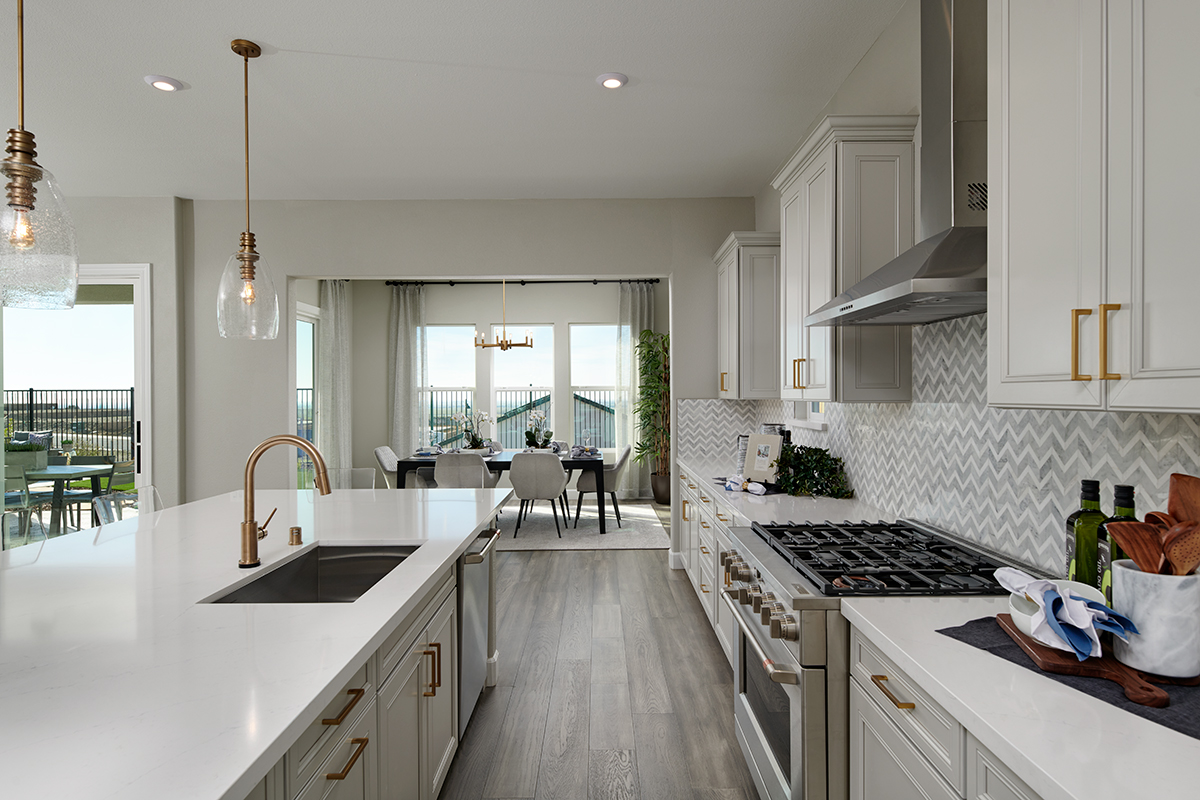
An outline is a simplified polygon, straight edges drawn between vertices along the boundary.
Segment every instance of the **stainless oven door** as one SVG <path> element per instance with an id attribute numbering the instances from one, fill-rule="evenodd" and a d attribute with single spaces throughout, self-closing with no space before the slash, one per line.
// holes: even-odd
<path id="1" fill-rule="evenodd" d="M 735 653 L 735 727 L 739 742 L 764 800 L 827 800 L 826 694 L 824 669 L 801 667 L 778 642 L 767 637 L 766 630 L 755 624 L 727 594 L 721 595 L 739 625 Z"/>

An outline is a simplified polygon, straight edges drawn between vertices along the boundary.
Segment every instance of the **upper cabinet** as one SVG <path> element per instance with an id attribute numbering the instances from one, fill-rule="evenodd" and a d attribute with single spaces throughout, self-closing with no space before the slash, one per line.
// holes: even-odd
<path id="1" fill-rule="evenodd" d="M 1200 22 L 1200 5 L 1167 0 L 1112 0 L 1103 4 L 1076 0 L 1033 3 L 993 0 L 989 5 L 989 403 L 1006 406 L 1200 412 L 1200 349 L 1192 346 L 1194 309 L 1200 294 L 1200 271 L 1195 268 L 1191 226 L 1200 214 L 1200 162 L 1189 134 L 1200 126 L 1200 105 L 1193 101 L 1200 57 L 1186 37 Z"/>
<path id="2" fill-rule="evenodd" d="M 780 253 L 778 233 L 733 232 L 713 257 L 717 266 L 718 292 L 718 396 L 723 399 L 759 399 L 780 397 L 776 374 L 779 357 L 779 291 Z"/>
<path id="3" fill-rule="evenodd" d="M 829 116 L 796 153 L 772 183 L 781 194 L 781 272 L 780 285 L 781 351 L 776 376 L 784 400 L 864 402 L 906 402 L 911 400 L 911 328 L 903 326 L 804 327 L 803 318 L 914 245 L 915 226 L 914 153 L 912 142 L 917 116 L 883 117 Z"/>

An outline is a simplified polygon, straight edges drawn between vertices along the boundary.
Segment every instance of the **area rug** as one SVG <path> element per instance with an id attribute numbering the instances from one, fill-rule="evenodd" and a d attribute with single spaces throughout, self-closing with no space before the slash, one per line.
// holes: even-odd
<path id="1" fill-rule="evenodd" d="M 611 504 L 607 505 L 607 534 L 600 535 L 594 501 L 590 512 L 585 501 L 578 528 L 574 528 L 574 504 L 571 508 L 572 521 L 563 527 L 561 540 L 557 535 L 549 501 L 538 501 L 522 524 L 514 540 L 513 535 L 519 501 L 514 500 L 506 506 L 500 518 L 501 538 L 496 548 L 506 551 L 527 550 L 665 549 L 670 545 L 669 535 L 661 523 L 654 504 L 647 502 L 621 502 L 622 526 L 618 528 Z"/>

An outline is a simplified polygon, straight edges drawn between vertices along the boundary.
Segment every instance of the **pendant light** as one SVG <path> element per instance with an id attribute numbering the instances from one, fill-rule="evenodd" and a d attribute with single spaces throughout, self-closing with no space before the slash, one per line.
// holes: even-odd
<path id="1" fill-rule="evenodd" d="M 74 306 L 78 281 L 78 257 L 72 223 L 57 183 L 50 172 L 37 163 L 34 135 L 24 128 L 24 79 L 23 0 L 18 0 L 18 127 L 7 132 L 6 155 L 0 163 L 0 171 L 5 181 L 6 204 L 0 212 L 0 304 L 7 307 L 46 309 L 69 309 Z"/>
<path id="2" fill-rule="evenodd" d="M 496 342 L 488 343 L 484 334 L 478 331 L 475 332 L 475 346 L 482 348 L 494 348 L 498 347 L 503 351 L 520 347 L 532 348 L 533 344 L 531 332 L 528 328 L 525 332 L 525 342 L 515 343 L 507 337 L 506 322 L 506 282 L 502 278 L 502 297 L 503 307 L 502 334 L 496 338 Z"/>
<path id="3" fill-rule="evenodd" d="M 248 61 L 261 55 L 261 48 L 255 43 L 241 39 L 231 41 L 231 50 L 243 58 L 244 64 L 245 168 L 245 207 L 246 227 L 240 238 L 240 248 L 229 259 L 222 275 L 218 293 L 217 317 L 219 333 L 223 338 L 264 339 L 275 339 L 278 333 L 279 321 L 278 297 L 266 263 L 255 249 L 255 237 L 250 228 L 248 70 Z"/>

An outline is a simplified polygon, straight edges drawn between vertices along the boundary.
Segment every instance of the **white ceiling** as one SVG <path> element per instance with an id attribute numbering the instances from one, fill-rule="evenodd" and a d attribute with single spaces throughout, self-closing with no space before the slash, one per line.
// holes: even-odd
<path id="1" fill-rule="evenodd" d="M 832 94 L 897 12 L 904 0 L 475 0 L 340 0 L 177 0 L 165 4 L 125 0 L 26 0 L 26 127 L 37 135 L 41 162 L 55 174 L 67 196 L 179 196 L 200 199 L 238 198 L 242 192 L 242 61 L 228 49 L 231 38 L 248 38 L 264 45 L 264 56 L 250 63 L 252 195 L 257 199 L 554 198 L 747 196 L 761 189 Z M 0 35 L 0 128 L 16 127 L 15 3 L 9 0 Z M 142 79 L 151 72 L 176 77 L 190 87 L 173 95 L 153 90 Z M 599 88 L 594 77 L 609 70 L 629 74 L 630 85 L 616 91 Z"/>

